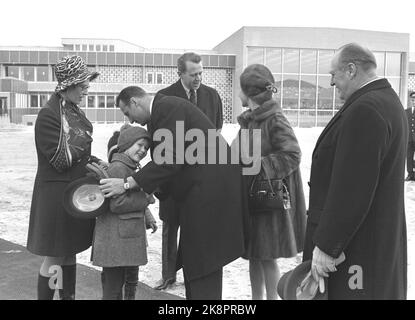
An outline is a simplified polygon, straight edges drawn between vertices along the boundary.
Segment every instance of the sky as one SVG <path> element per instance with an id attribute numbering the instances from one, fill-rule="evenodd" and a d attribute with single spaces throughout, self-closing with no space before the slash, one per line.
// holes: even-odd
<path id="1" fill-rule="evenodd" d="M 0 2 L 0 46 L 61 46 L 61 38 L 116 38 L 126 40 L 147 48 L 207 49 L 211 49 L 243 26 L 308 27 L 329 27 L 410 33 L 410 51 L 415 52 L 415 0 L 395 0 L 391 1 L 379 0 L 348 0 L 344 1 L 326 0 L 198 0 L 110 0 L 68 0 L 64 1 L 48 0 L 8 0 Z"/>

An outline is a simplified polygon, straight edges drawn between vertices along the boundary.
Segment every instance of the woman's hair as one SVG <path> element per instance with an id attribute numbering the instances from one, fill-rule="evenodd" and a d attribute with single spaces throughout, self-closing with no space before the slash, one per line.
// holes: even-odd
<path id="1" fill-rule="evenodd" d="M 275 80 L 270 70 L 266 66 L 259 64 L 252 64 L 245 68 L 240 77 L 240 86 L 243 93 L 253 101 L 261 106 L 265 102 L 272 99 L 273 92 L 275 94 L 277 90 L 274 84 Z"/>

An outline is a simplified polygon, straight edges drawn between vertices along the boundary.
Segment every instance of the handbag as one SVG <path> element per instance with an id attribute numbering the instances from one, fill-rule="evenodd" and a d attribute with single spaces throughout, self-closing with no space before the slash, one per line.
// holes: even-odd
<path id="1" fill-rule="evenodd" d="M 260 174 L 255 177 L 250 187 L 249 194 L 249 203 L 250 211 L 254 213 L 272 212 L 278 210 L 287 210 L 291 208 L 290 194 L 288 188 L 284 179 L 271 179 L 265 167 L 263 167 L 263 171 L 265 174 L 265 178 L 264 180 Z"/>

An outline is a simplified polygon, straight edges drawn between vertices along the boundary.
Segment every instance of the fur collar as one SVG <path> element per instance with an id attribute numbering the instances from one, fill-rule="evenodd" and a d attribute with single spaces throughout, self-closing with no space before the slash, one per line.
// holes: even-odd
<path id="1" fill-rule="evenodd" d="M 258 122 L 262 121 L 267 118 L 271 115 L 276 113 L 281 110 L 281 109 L 278 103 L 273 99 L 267 101 L 260 106 L 254 110 L 252 111 L 249 109 L 245 111 L 239 116 L 237 117 L 238 123 L 242 126 L 246 126 L 249 122 L 254 121 Z"/>

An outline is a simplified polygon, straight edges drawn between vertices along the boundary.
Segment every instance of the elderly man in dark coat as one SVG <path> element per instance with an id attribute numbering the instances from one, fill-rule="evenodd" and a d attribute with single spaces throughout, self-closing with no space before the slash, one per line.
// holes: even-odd
<path id="1" fill-rule="evenodd" d="M 183 267 L 187 299 L 221 299 L 222 289 L 222 267 L 241 256 L 245 250 L 244 217 L 248 217 L 246 200 L 243 196 L 242 169 L 239 165 L 227 164 L 219 164 L 218 160 L 206 162 L 213 150 L 218 156 L 221 152 L 227 152 L 228 163 L 231 158 L 230 149 L 223 137 L 219 135 L 217 147 L 208 142 L 209 130 L 217 132 L 211 121 L 189 101 L 178 97 L 160 96 L 154 99 L 139 87 L 128 87 L 123 89 L 117 98 L 117 105 L 130 121 L 148 125 L 149 132 L 153 135 L 152 161 L 131 177 L 127 178 L 124 184 L 122 179 L 103 179 L 101 189 L 107 197 L 118 195 L 131 188 L 140 187 L 147 193 L 151 193 L 161 186 L 169 186 L 167 191 L 179 206 L 180 236 L 179 253 Z M 194 162 L 190 158 L 188 152 L 194 141 L 184 141 L 184 135 L 191 134 L 198 135 L 197 141 L 202 144 L 205 152 L 198 150 L 197 154 L 203 158 Z M 171 132 L 171 140 L 166 138 L 163 149 L 160 134 L 169 135 Z M 166 153 L 166 162 L 161 164 L 162 149 Z"/>
<path id="2" fill-rule="evenodd" d="M 304 260 L 312 259 L 312 274 L 317 281 L 328 275 L 328 299 L 405 299 L 407 292 L 407 245 L 404 203 L 404 176 L 408 126 L 403 107 L 398 97 L 387 80 L 376 77 L 376 59 L 369 50 L 357 44 L 348 44 L 339 49 L 332 60 L 331 71 L 331 84 L 337 87 L 341 99 L 346 102 L 325 128 L 317 142 L 312 158 L 309 207 Z M 344 252 L 346 260 L 336 267 L 336 260 Z"/>
<path id="3" fill-rule="evenodd" d="M 179 80 L 168 87 L 161 90 L 157 93 L 168 96 L 174 96 L 189 100 L 207 116 L 218 130 L 222 128 L 223 123 L 222 102 L 218 92 L 213 88 L 202 84 L 202 77 L 203 69 L 201 56 L 192 52 L 185 52 L 177 61 Z M 174 201 L 171 197 L 159 201 L 159 214 L 160 218 L 163 222 L 162 247 L 162 281 L 155 289 L 161 290 L 166 289 L 176 281 L 177 253 L 177 235 L 179 227 L 179 213 Z"/>

